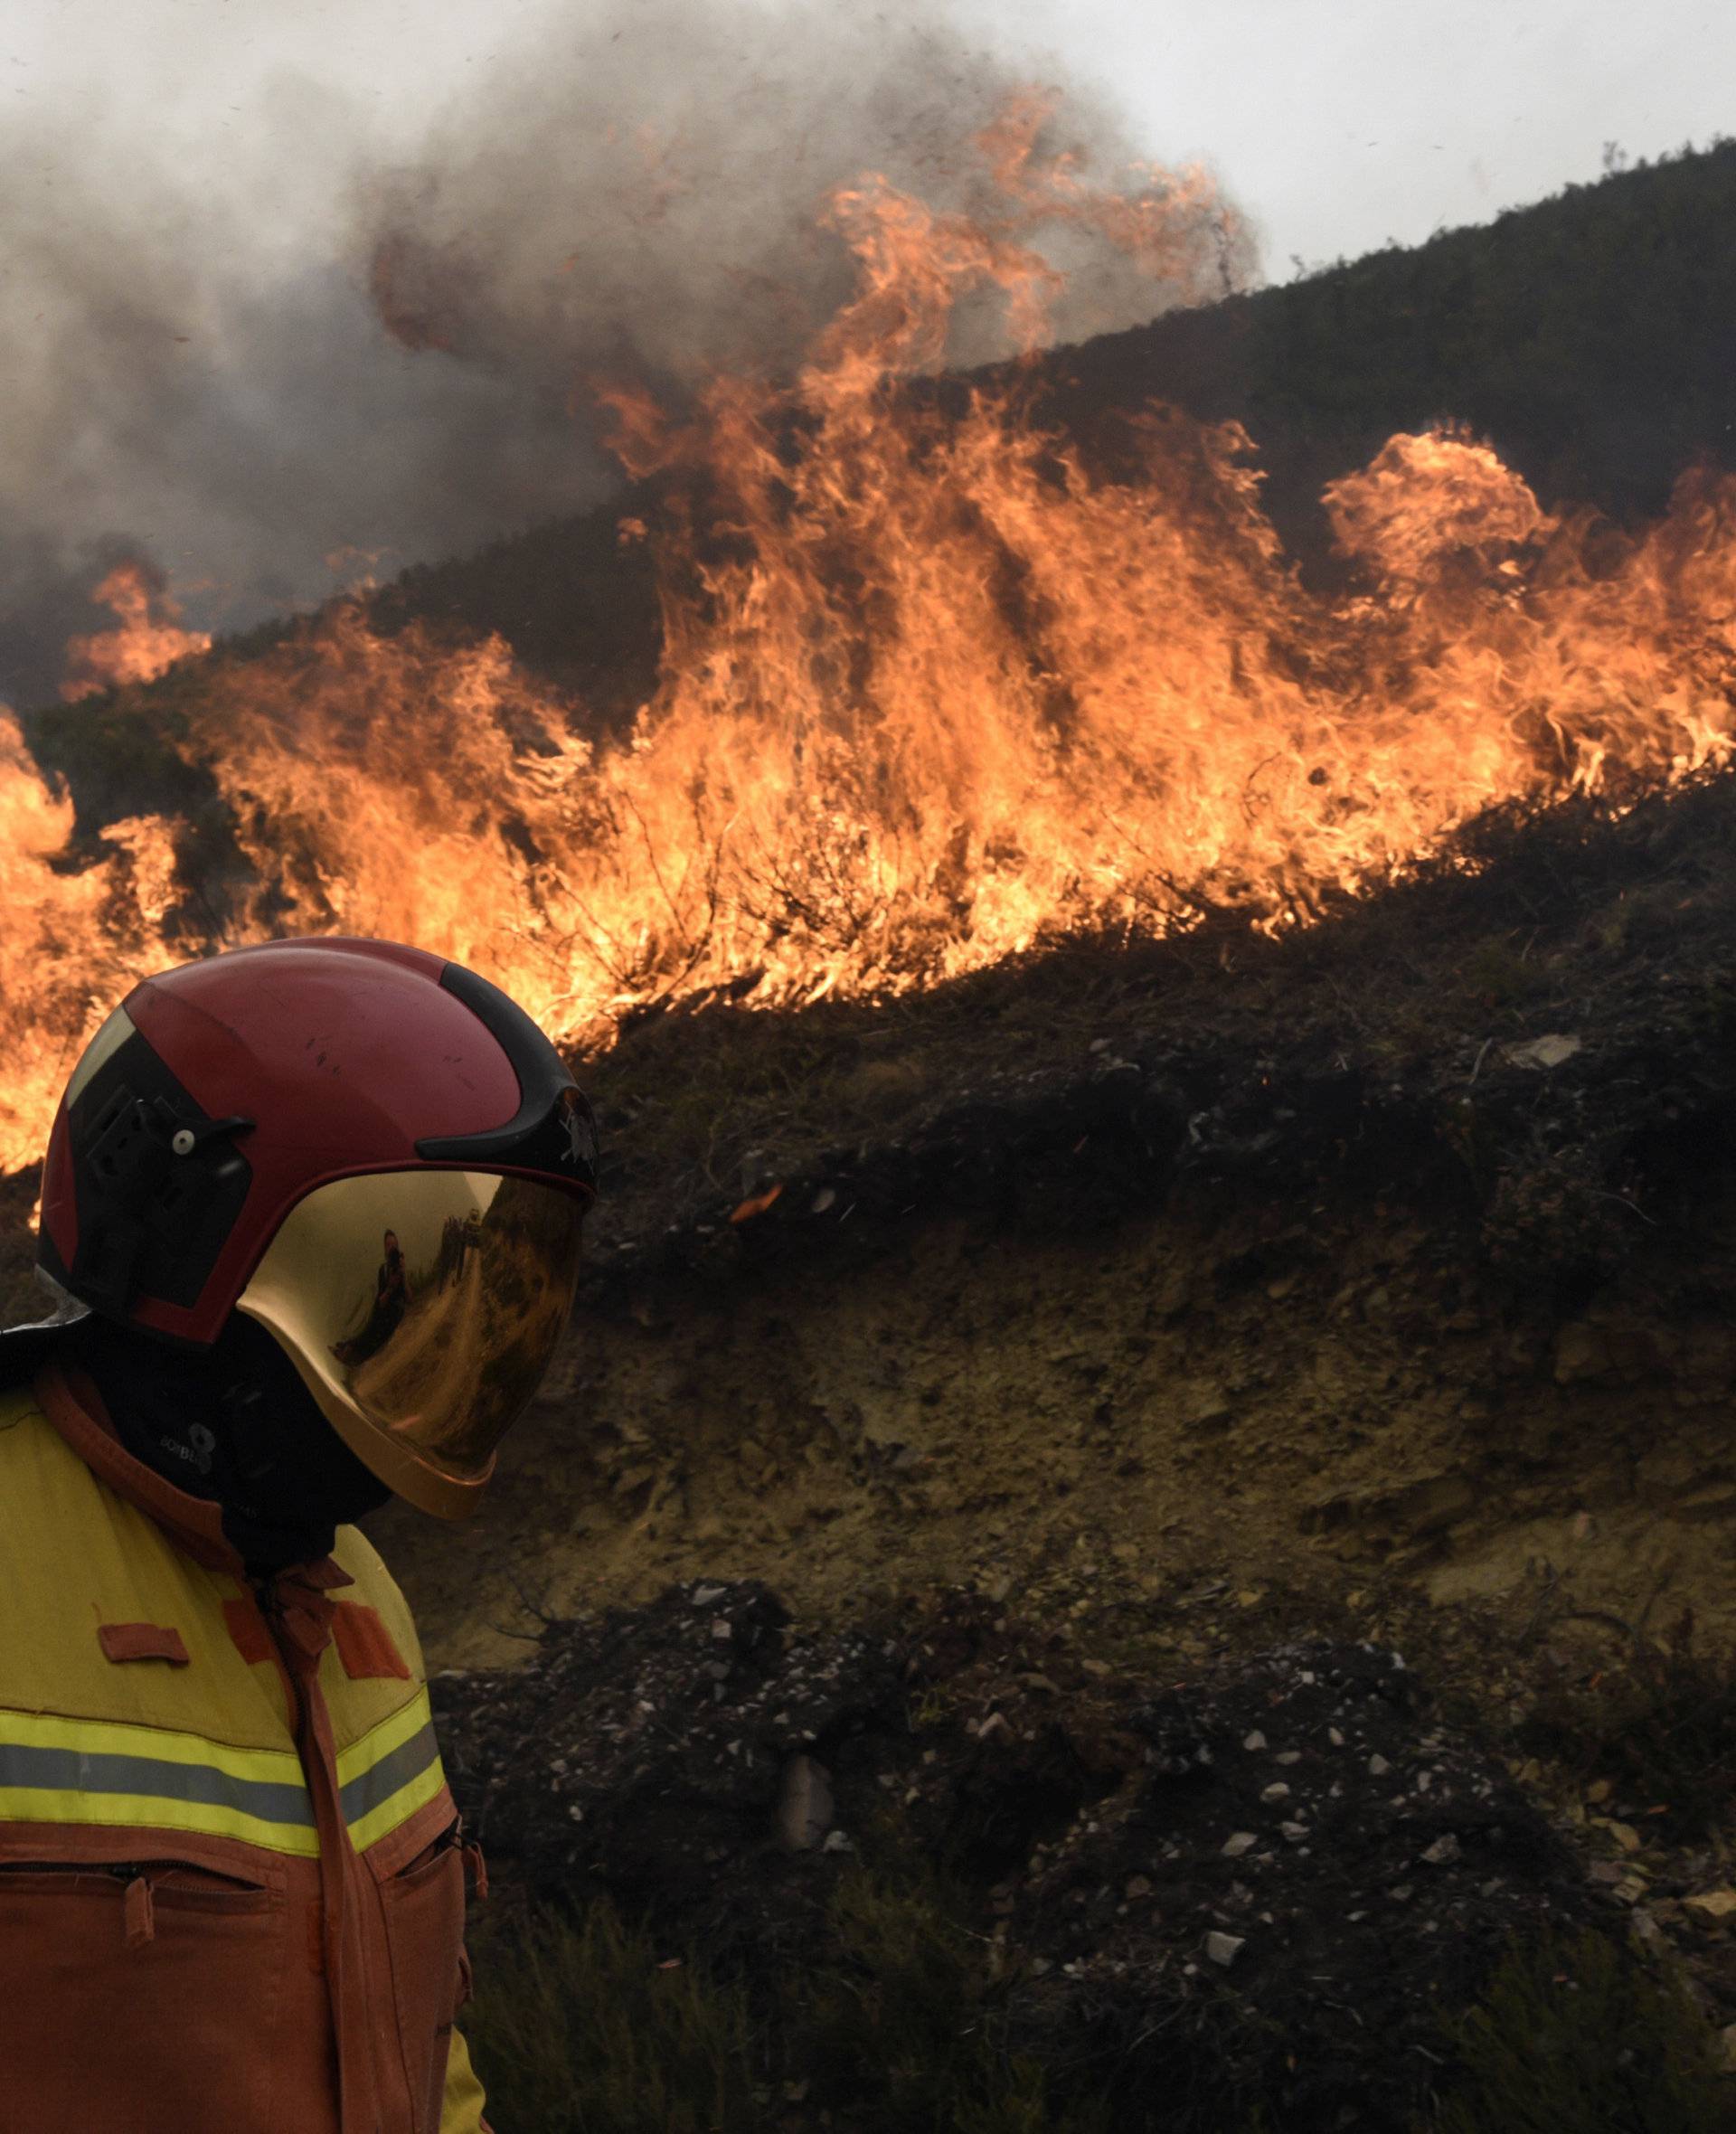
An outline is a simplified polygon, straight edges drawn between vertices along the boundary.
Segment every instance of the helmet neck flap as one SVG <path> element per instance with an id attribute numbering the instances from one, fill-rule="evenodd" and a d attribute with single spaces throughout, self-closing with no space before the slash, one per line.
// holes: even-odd
<path id="1" fill-rule="evenodd" d="M 237 1313 L 213 1345 L 199 1350 L 177 1348 L 92 1316 L 64 1336 L 64 1353 L 93 1380 L 124 1449 L 175 1487 L 221 1506 L 224 1534 L 253 1577 L 269 1577 L 291 1564 L 318 1560 L 331 1552 L 338 1527 L 380 1507 L 392 1493 L 340 1439 L 304 1385 L 291 1361 L 263 1327 Z"/>

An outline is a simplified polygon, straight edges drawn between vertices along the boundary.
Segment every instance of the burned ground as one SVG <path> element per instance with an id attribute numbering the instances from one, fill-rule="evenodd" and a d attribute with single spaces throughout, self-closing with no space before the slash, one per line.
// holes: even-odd
<path id="1" fill-rule="evenodd" d="M 1410 1204 L 1527 1296 L 1586 1294 L 1661 1225 L 1690 1222 L 1729 1148 L 1736 1064 L 1736 782 L 1724 778 L 1617 816 L 1582 805 L 1484 820 L 1422 877 L 1269 939 L 1231 913 L 1203 912 L 1194 931 L 1143 945 L 1085 940 L 910 998 L 781 1012 L 685 1003 L 634 1022 L 589 1072 L 616 1150 L 610 1189 L 596 1229 L 599 1274 L 763 1263 L 789 1241 L 801 1254 L 871 1251 L 910 1215 L 966 1214 L 1042 1239 L 1191 1200 L 1264 1195 Z M 776 1186 L 778 1198 L 751 1214 L 741 1204 Z"/>
<path id="2" fill-rule="evenodd" d="M 914 999 L 770 1014 L 716 1002 L 639 1021 L 584 1072 L 601 1104 L 611 1163 L 581 1314 L 539 1404 L 510 1442 L 485 1517 L 456 1534 L 392 1514 L 381 1536 L 420 1610 L 433 1661 L 484 1670 L 450 1688 L 454 1770 L 510 1874 L 674 1911 L 726 1955 L 731 1920 L 807 1932 L 835 1858 L 767 1850 L 768 1804 L 811 1726 L 850 1817 L 887 1770 L 922 1843 L 964 1839 L 976 1923 L 1089 1982 L 1026 1979 L 1001 2013 L 1049 2057 L 1119 2039 L 1158 1962 L 1173 1983 L 1208 1931 L 1246 1942 L 1224 1983 L 1241 1996 L 1279 1940 L 1347 1922 L 1364 1859 L 1395 1889 L 1440 1835 L 1479 1867 L 1477 1826 L 1424 1833 L 1416 1800 L 1381 1827 L 1323 1825 L 1311 1874 L 1278 1827 L 1281 1902 L 1213 1851 L 1163 1901 L 1164 1845 L 1268 1832 L 1239 1792 L 1252 1751 L 1225 1758 L 1204 1795 L 1149 1768 L 1128 1712 L 1178 1682 L 1246 1703 L 1268 1654 L 1312 1643 L 1403 1651 L 1439 1701 L 1378 1754 L 1410 1771 L 1432 1729 L 1527 1800 L 1542 1920 L 1616 1904 L 1644 1947 L 1684 1958 L 1708 2014 L 1736 2022 L 1724 1848 L 1736 1757 L 1735 1640 L 1736 1206 L 1728 1189 L 1736 786 L 1721 779 L 1610 818 L 1581 807 L 1478 826 L 1455 865 L 1273 940 L 1215 913 L 1167 943 L 1087 942 Z M 617 1675 L 657 1638 L 682 1652 L 694 1586 L 755 1580 L 778 1664 L 766 1675 L 732 1629 L 722 1713 L 745 1720 L 760 1681 L 761 1749 L 722 1785 L 649 1730 L 604 1759 L 593 1632 L 552 1635 L 523 1685 L 486 1672 L 525 1655 L 526 1601 L 564 1619 L 618 1608 Z M 869 1631 L 914 1595 L 962 1585 L 1030 1629 L 992 1689 L 1011 1737 L 949 1735 L 941 1801 L 897 1779 L 913 1742 L 908 1650 Z M 1076 1685 L 1087 1660 L 1107 1670 L 1097 1733 L 1019 1673 Z M 803 1717 L 789 1698 L 792 1652 L 843 1670 Z M 33 1179 L 10 1182 L 9 1264 L 20 1298 Z M 1304 2074 L 1329 2096 L 1341 2041 L 1324 2014 Z M 597 1876 L 575 1804 L 612 1834 L 609 1874 Z M 1393 1981 L 1434 1958 L 1420 1938 L 1386 1941 Z M 937 1724 L 964 1675 L 914 1693 Z M 1335 1989 L 1346 2008 L 1387 1988 L 1386 1973 Z M 1320 1960 L 1363 1966 L 1349 1928 Z M 745 1876 L 788 1929 L 737 1901 Z M 1513 1918 L 1478 1909 L 1484 1952 Z"/>

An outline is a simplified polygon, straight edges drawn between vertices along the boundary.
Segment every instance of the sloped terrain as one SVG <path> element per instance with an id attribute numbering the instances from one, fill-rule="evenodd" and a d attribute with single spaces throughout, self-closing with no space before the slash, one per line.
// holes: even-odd
<path id="1" fill-rule="evenodd" d="M 1284 2134 L 1431 2111 L 1440 2013 L 1484 1992 L 1510 1935 L 1578 1927 L 1684 1961 L 1702 2013 L 1736 2024 L 1729 1860 L 1736 1635 L 1736 779 L 1482 819 L 1420 874 L 1272 939 L 1205 903 L 1166 941 L 1081 937 L 907 997 L 760 1009 L 726 987 L 633 1017 L 581 1073 L 599 1102 L 608 1165 L 580 1313 L 476 1523 L 455 1533 L 394 1510 L 378 1523 L 438 1665 L 455 1775 L 518 1905 L 603 1896 L 729 1953 L 763 1943 L 754 1993 L 826 1964 L 844 1871 L 868 1859 L 876 1803 L 909 1810 L 884 1857 L 947 1852 L 972 1934 L 1007 1954 L 995 2034 L 1010 2054 L 1145 2088 L 1211 2065 L 1228 2085 L 1196 2099 L 1213 2128 L 1261 2107 Z M 1544 490 L 1649 511 L 1685 458 L 1722 444 L 1730 381 L 1725 251 L 1698 241 L 1736 177 L 1726 147 L 1424 247 L 1066 354 L 1022 386 L 1088 450 L 1111 456 L 1119 416 L 1152 392 L 1261 432 L 1276 520 L 1307 571 L 1329 575 L 1317 493 L 1397 426 L 1467 417 Z M 609 513 L 386 588 L 374 620 L 495 631 L 618 734 L 645 699 L 660 650 L 653 572 Z M 185 667 L 143 690 L 33 721 L 33 745 L 71 781 L 81 839 L 145 807 L 185 818 L 176 862 L 213 910 L 247 864 L 215 782 L 165 748 L 202 683 Z M 6 1180 L 0 1279 L 24 1302 L 33 1176 Z M 850 1849 L 787 1843 L 793 1790 L 823 1785 Z M 847 2126 L 846 2101 L 815 2091 L 810 2124 Z M 976 2129 L 1070 2125 L 1044 2105 Z"/>
<path id="2" fill-rule="evenodd" d="M 382 1523 L 439 1657 L 465 1669 L 514 1664 L 538 1621 L 620 1609 L 608 1649 L 637 1653 L 675 1619 L 666 1587 L 765 1580 L 804 1636 L 882 1668 L 862 1626 L 953 1587 L 1048 1639 L 1032 1672 L 1090 1661 L 1130 1697 L 1173 1680 L 1229 1695 L 1287 1641 L 1394 1647 L 1576 1859 L 1564 1906 L 1612 1896 L 1642 1946 L 1683 1956 L 1714 2020 L 1736 2024 L 1723 1863 L 1735 1768 L 1736 1204 L 1730 1192 L 1732 786 L 1724 780 L 1607 821 L 1576 809 L 1481 832 L 1473 873 L 1448 870 L 1277 942 L 1216 921 L 1160 949 L 1117 952 L 1099 943 L 896 1007 L 755 1016 L 722 1005 L 646 1022 L 591 1068 L 615 1155 L 590 1281 L 567 1348 L 474 1528 L 438 1533 L 401 1514 Z M 1057 1865 L 1014 1837 L 980 1900 L 1038 1953 L 1084 1890 L 1063 1960 L 1150 1982 L 1156 1956 L 1112 1893 L 1161 1876 L 1086 1808 Z M 561 1747 L 590 1707 L 483 1674 L 452 1688 L 458 1730 L 520 1727 L 600 1795 L 573 1801 L 610 1832 L 607 1771 Z M 625 1844 L 609 1894 L 727 1912 L 743 1854 L 728 1846 L 696 1883 L 674 1847 Z M 679 1748 L 647 1714 L 639 1786 L 700 1833 L 711 1810 Z M 714 1800 L 761 1874 L 772 1778 L 802 1749 L 797 1722 L 768 1743 L 748 1808 Z M 1188 1899 L 1160 1936 L 1165 1963 L 1195 1961 L 1203 1932 L 1242 1932 Z M 490 1841 L 542 1889 L 561 1876 L 511 1808 Z M 478 1804 L 516 1782 L 462 1748 Z M 1363 1832 L 1320 1871 L 1342 1876 L 1376 1846 Z M 1384 1949 L 1396 1978 L 1420 1950 L 1394 1927 Z M 565 1680 L 566 1631 L 547 1630 L 549 1683 Z M 1007 1790 L 1041 1803 L 1046 1779 L 1019 1765 Z M 1007 1688 L 1008 1754 L 1033 1706 Z M 1315 1889 L 1320 1916 L 1359 1907 Z M 1193 1828 L 1166 1796 L 1163 1828 Z"/>
<path id="3" fill-rule="evenodd" d="M 1063 1539 L 1109 1576 L 1170 1583 L 1231 1561 L 1235 1579 L 1339 1577 L 1322 1565 L 1430 1561 L 1440 1590 L 1494 1591 L 1560 1543 L 1552 1521 L 1597 1515 L 1616 1600 L 1646 1583 L 1665 1525 L 1704 1619 L 1724 1619 L 1722 1412 L 1736 1361 L 1730 1320 L 1731 786 L 1722 782 L 1605 823 L 1573 811 L 1490 833 L 1481 873 L 1444 873 L 1275 943 L 1222 925 L 1159 949 L 1117 953 L 1099 944 L 897 1006 L 753 1015 L 722 1006 L 646 1023 L 592 1066 L 612 1163 L 574 1337 L 509 1456 L 500 1494 L 524 1507 L 519 1574 L 550 1579 L 559 1600 L 639 1598 L 686 1568 L 764 1572 L 791 1598 L 835 1600 L 902 1571 L 1045 1576 Z M 511 1598 L 482 1531 L 439 1551 L 470 1626 Z"/>
<path id="4" fill-rule="evenodd" d="M 1736 212 L 1736 144 L 1724 144 L 1626 173 L 1405 250 L 1395 247 L 1222 304 L 1171 312 L 1146 326 L 1059 351 L 1015 374 L 1036 420 L 1072 438 L 1089 459 L 1112 469 L 1128 448 L 1126 414 L 1156 398 L 1203 420 L 1244 422 L 1268 473 L 1263 494 L 1287 545 L 1312 574 L 1337 571 L 1319 500 L 1324 485 L 1369 459 L 1392 434 L 1450 420 L 1486 436 L 1549 505 L 1583 502 L 1627 521 L 1659 514 L 1681 469 L 1696 461 L 1727 464 L 1736 389 L 1736 275 L 1726 248 L 1707 239 Z M 653 689 L 662 642 L 652 554 L 619 533 L 624 521 L 656 516 L 661 486 L 654 478 L 599 509 L 495 543 L 476 555 L 410 569 L 369 598 L 370 618 L 385 632 L 423 623 L 465 641 L 498 635 L 529 672 L 576 695 L 596 732 L 621 734 Z M 162 741 L 175 735 L 185 671 L 71 707 L 24 706 L 27 736 L 44 767 L 71 779 L 83 830 L 141 809 L 194 809 L 210 790 Z M 221 655 L 246 659 L 269 649 L 290 626 L 274 623 L 219 645 Z M 922 390 L 957 400 L 969 382 L 944 379 Z"/>

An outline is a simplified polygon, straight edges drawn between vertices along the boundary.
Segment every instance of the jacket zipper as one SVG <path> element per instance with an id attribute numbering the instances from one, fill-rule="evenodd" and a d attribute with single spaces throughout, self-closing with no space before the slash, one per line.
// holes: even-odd
<path id="1" fill-rule="evenodd" d="M 282 1609 L 273 1582 L 262 1581 L 253 1582 L 254 1596 L 273 1643 L 286 1683 L 293 1720 L 292 1733 L 305 1772 L 307 1761 L 307 1706 L 301 1684 L 290 1658 L 282 1629 Z"/>
<path id="2" fill-rule="evenodd" d="M 274 1646 L 288 1688 L 294 1722 L 294 1740 L 311 1801 L 316 1797 L 316 1782 L 314 1766 L 324 1763 L 314 1732 L 311 1699 L 292 1660 L 289 1643 L 283 1627 L 283 1611 L 274 1581 L 250 1582 Z M 340 2118 L 343 2112 L 343 2070 L 345 2044 L 337 1982 L 338 1950 L 333 1940 L 329 1879 L 334 1871 L 342 1877 L 344 1863 L 328 1861 L 322 1838 L 319 1864 L 320 1942 L 325 1953 L 333 2040 L 339 2067 L 338 2092 Z"/>

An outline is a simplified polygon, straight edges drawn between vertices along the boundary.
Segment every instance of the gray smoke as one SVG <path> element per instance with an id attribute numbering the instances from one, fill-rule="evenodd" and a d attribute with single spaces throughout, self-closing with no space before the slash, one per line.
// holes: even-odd
<path id="1" fill-rule="evenodd" d="M 1 152 L 0 355 L 7 382 L 0 466 L 0 698 L 24 705 L 52 699 L 66 636 L 104 625 L 86 594 L 112 562 L 132 553 L 167 575 L 196 626 L 231 628 L 329 594 L 334 551 L 377 554 L 385 572 L 595 502 L 617 478 L 588 421 L 587 386 L 599 377 L 677 394 L 716 367 L 786 367 L 850 287 L 844 247 L 816 219 L 829 192 L 872 169 L 945 210 L 981 205 L 988 179 L 970 140 L 1018 89 L 1054 77 L 1054 66 L 981 49 L 954 23 L 912 5 L 863 12 L 707 0 L 620 0 L 603 10 L 561 8 L 441 114 L 415 156 L 387 161 L 356 104 L 301 81 L 280 82 L 245 119 L 246 153 L 222 160 L 148 137 L 99 155 L 61 121 L 11 131 Z M 1162 307 L 1165 295 L 1105 245 L 1056 238 L 1072 282 L 1054 325 L 1061 339 L 1134 322 Z M 1114 176 L 1135 151 L 1112 109 L 1068 88 L 1045 129 L 1044 147 L 1071 147 L 1085 172 Z M 951 355 L 978 361 L 1005 345 L 999 316 L 979 306 L 963 316 Z"/>

